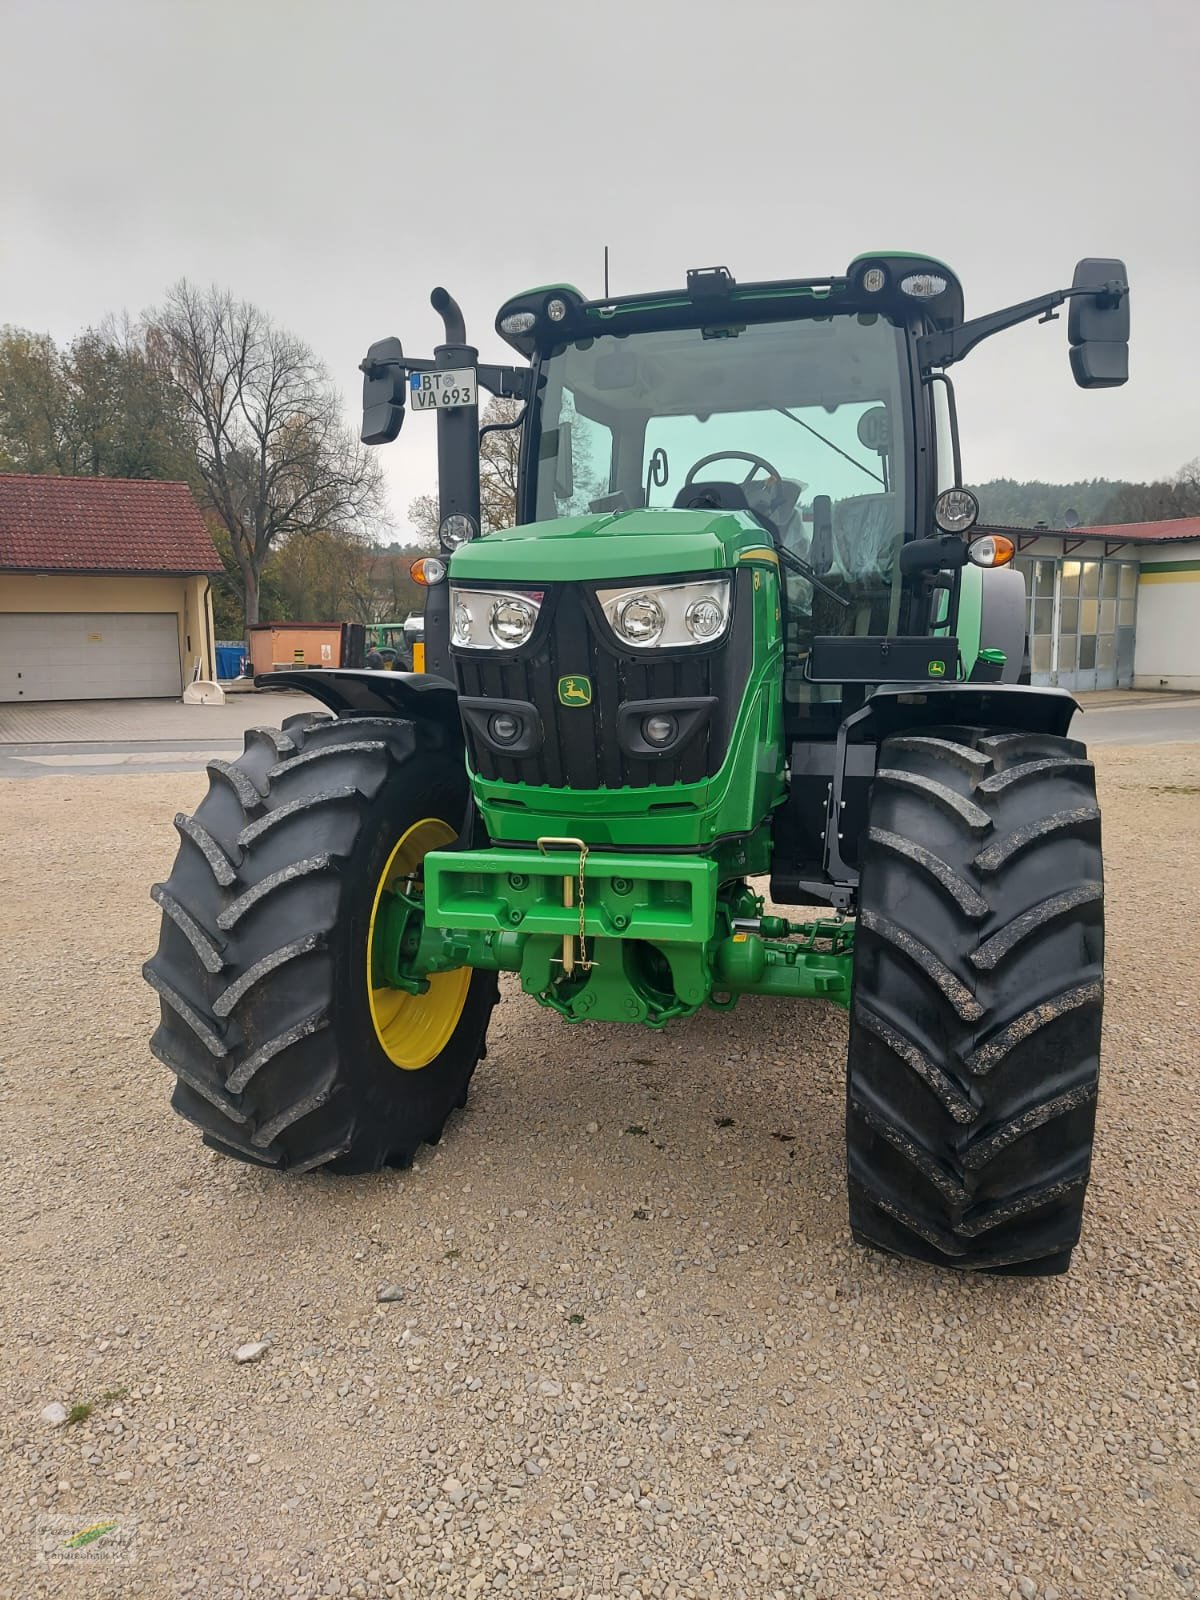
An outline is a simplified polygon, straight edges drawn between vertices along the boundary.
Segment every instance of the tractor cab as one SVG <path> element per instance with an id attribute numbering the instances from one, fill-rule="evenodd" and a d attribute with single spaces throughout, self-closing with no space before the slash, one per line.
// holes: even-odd
<path id="1" fill-rule="evenodd" d="M 625 518 L 630 530 L 671 526 L 670 510 L 723 511 L 754 520 L 781 557 L 787 699 L 791 704 L 838 703 L 841 685 L 817 685 L 806 675 L 814 636 L 895 635 L 914 608 L 898 567 L 898 555 L 937 483 L 937 422 L 926 391 L 913 381 L 908 339 L 933 326 L 928 300 L 865 290 L 858 279 L 739 288 L 725 273 L 702 275 L 685 306 L 648 299 L 603 315 L 559 291 L 567 314 L 536 355 L 536 383 L 529 416 L 521 517 L 532 524 L 600 513 Z M 500 313 L 502 333 L 529 315 L 517 301 Z M 943 268 L 941 299 L 959 302 L 962 294 Z M 944 435 L 940 455 L 952 465 L 951 440 Z"/>

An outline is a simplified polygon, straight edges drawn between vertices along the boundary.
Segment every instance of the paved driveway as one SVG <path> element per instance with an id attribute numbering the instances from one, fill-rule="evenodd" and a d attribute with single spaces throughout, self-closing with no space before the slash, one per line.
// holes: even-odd
<path id="1" fill-rule="evenodd" d="M 310 696 L 289 691 L 231 694 L 224 706 L 193 706 L 166 700 L 87 701 L 0 707 L 0 778 L 196 772 L 215 756 L 229 759 L 241 751 L 245 729 L 259 725 L 276 726 L 291 714 L 320 707 Z M 1200 696 L 1118 692 L 1080 696 L 1083 709 L 1073 722 L 1071 733 L 1091 745 L 1200 742 Z"/>

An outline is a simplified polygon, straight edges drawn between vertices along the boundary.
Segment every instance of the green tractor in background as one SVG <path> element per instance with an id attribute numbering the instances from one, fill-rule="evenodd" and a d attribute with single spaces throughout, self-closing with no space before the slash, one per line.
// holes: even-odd
<path id="1" fill-rule="evenodd" d="M 530 290 L 502 306 L 496 326 L 523 364 L 481 366 L 450 295 L 432 294 L 446 332 L 432 359 L 407 357 L 396 338 L 374 344 L 364 362 L 364 441 L 394 440 L 408 408 L 437 412 L 442 555 L 419 564 L 426 591 L 424 672 L 327 671 L 272 675 L 330 708 L 248 733 L 242 757 L 209 763 L 211 788 L 195 815 L 176 818 L 182 842 L 169 880 L 152 891 L 163 912 L 161 944 L 145 970 L 163 1005 L 151 1049 L 177 1076 L 174 1104 L 214 1148 L 276 1170 L 358 1172 L 407 1163 L 465 1101 L 504 971 L 557 1018 L 659 1026 L 749 994 L 831 1001 L 849 1009 L 847 1127 L 850 1228 L 863 1245 L 952 1268 L 1039 1275 L 1065 1271 L 1079 1234 L 1093 1138 L 1102 1006 L 1102 863 L 1092 764 L 1067 731 L 1076 705 L 1066 692 L 1020 686 L 1025 597 L 1007 540 L 973 533 L 978 508 L 962 484 L 951 366 L 984 337 L 1069 303 L 1070 361 L 1083 388 L 1127 379 L 1128 291 L 1121 261 L 1083 260 L 1070 287 L 969 322 L 951 270 L 926 257 L 888 253 L 857 258 L 840 277 L 738 284 L 724 267 L 689 272 L 682 290 L 590 302 L 566 284 Z M 519 525 L 480 538 L 478 387 L 523 401 Z"/>

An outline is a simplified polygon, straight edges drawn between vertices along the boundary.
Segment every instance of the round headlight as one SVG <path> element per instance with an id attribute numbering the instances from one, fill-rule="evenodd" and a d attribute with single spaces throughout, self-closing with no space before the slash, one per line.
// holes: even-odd
<path id="1" fill-rule="evenodd" d="M 507 596 L 498 600 L 492 607 L 489 619 L 489 630 L 494 640 L 499 644 L 510 647 L 523 643 L 532 634 L 537 614 L 533 606 L 520 598 Z"/>
<path id="2" fill-rule="evenodd" d="M 514 743 L 518 738 L 522 730 L 521 720 L 510 712 L 495 713 L 489 720 L 488 731 L 494 742 L 507 745 Z"/>
<path id="3" fill-rule="evenodd" d="M 438 532 L 439 540 L 443 548 L 453 550 L 464 544 L 476 535 L 477 529 L 474 519 L 465 513 L 456 513 L 448 516 L 441 521 Z"/>
<path id="4" fill-rule="evenodd" d="M 453 611 L 452 643 L 462 646 L 469 645 L 471 639 L 473 620 L 471 613 L 466 604 L 460 599 L 455 599 Z"/>
<path id="5" fill-rule="evenodd" d="M 648 744 L 658 747 L 663 747 L 671 743 L 677 732 L 677 720 L 672 716 L 663 714 L 649 715 L 642 720 L 641 730 L 644 738 Z"/>
<path id="6" fill-rule="evenodd" d="M 561 298 L 553 298 L 546 304 L 546 311 L 550 320 L 554 322 L 560 322 L 564 320 L 567 314 L 567 305 Z"/>
<path id="7" fill-rule="evenodd" d="M 882 268 L 872 267 L 865 271 L 861 280 L 863 289 L 871 293 L 882 291 L 886 284 L 886 275 Z"/>
<path id="8" fill-rule="evenodd" d="M 639 594 L 624 599 L 617 608 L 615 619 L 617 632 L 628 641 L 639 644 L 652 643 L 661 633 L 665 625 L 665 615 L 659 602 L 650 594 Z"/>
<path id="9" fill-rule="evenodd" d="M 967 532 L 975 523 L 979 513 L 979 505 L 974 495 L 968 490 L 961 488 L 950 488 L 938 496 L 934 506 L 934 518 L 937 525 L 943 532 L 959 534 Z"/>
<path id="10" fill-rule="evenodd" d="M 685 623 L 693 638 L 699 641 L 711 639 L 718 635 L 724 627 L 725 615 L 722 607 L 715 599 L 704 597 L 693 602 L 685 611 Z"/>

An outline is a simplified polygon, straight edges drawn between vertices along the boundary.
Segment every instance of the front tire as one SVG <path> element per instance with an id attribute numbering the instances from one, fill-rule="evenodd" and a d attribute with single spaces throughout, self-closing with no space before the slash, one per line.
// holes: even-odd
<path id="1" fill-rule="evenodd" d="M 1102 1001 L 1103 899 L 1100 830 L 1093 769 L 1083 745 L 1060 737 L 950 727 L 890 738 L 881 745 L 863 854 L 849 1051 L 847 1126 L 850 1222 L 858 1242 L 890 1253 L 957 1269 L 1042 1275 L 1065 1271 L 1080 1233 L 1096 1110 Z"/>
<path id="2" fill-rule="evenodd" d="M 451 1111 L 464 1104 L 498 990 L 493 973 L 443 974 L 406 1008 L 391 1006 L 391 991 L 370 991 L 368 949 L 378 890 L 392 871 L 418 872 L 421 854 L 454 838 L 467 809 L 467 786 L 461 747 L 440 729 L 384 717 L 331 718 L 303 715 L 276 729 L 252 729 L 236 762 L 210 761 L 210 789 L 194 816 L 175 818 L 182 842 L 170 877 L 151 891 L 163 912 L 160 945 L 143 972 L 160 997 L 162 1016 L 150 1049 L 177 1077 L 172 1104 L 201 1129 L 208 1145 L 248 1161 L 295 1172 L 319 1167 L 345 1173 L 408 1165 L 422 1142 L 436 1142 Z"/>

